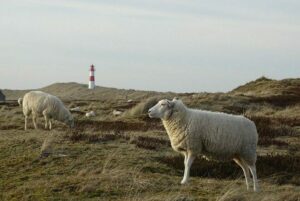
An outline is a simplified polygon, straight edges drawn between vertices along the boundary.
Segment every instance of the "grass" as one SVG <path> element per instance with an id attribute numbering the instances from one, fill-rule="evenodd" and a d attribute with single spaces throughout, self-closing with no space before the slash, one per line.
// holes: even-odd
<path id="1" fill-rule="evenodd" d="M 112 139 L 108 141 L 98 141 L 91 143 L 84 140 L 70 141 L 63 137 L 64 132 L 54 131 L 56 136 L 63 136 L 56 140 L 53 153 L 46 158 L 39 158 L 39 150 L 44 138 L 49 136 L 49 131 L 33 131 L 26 133 L 17 133 L 11 129 L 6 135 L 6 142 L 1 141 L 1 146 L 8 151 L 1 154 L 1 181 L 0 185 L 1 191 L 5 192 L 2 196 L 2 200 L 133 200 L 203 200 L 232 199 L 236 197 L 245 197 L 248 201 L 258 196 L 245 191 L 241 170 L 236 165 L 229 163 L 209 162 L 205 160 L 197 159 L 192 169 L 192 179 L 190 185 L 184 187 L 179 184 L 182 174 L 182 157 L 175 153 L 166 145 L 156 150 L 149 150 L 142 148 L 137 148 L 133 144 L 117 139 Z M 289 190 L 290 196 L 297 196 L 297 184 L 283 182 L 279 179 L 286 178 L 286 174 L 274 175 L 278 170 L 283 171 L 290 164 L 289 173 L 294 174 L 298 166 L 298 162 L 293 165 L 285 159 L 265 156 L 265 158 L 259 158 L 258 169 L 269 168 L 259 172 L 260 176 L 260 182 L 264 190 L 259 196 L 264 197 L 273 194 L 284 193 L 286 189 L 285 185 L 290 185 Z M 68 157 L 60 157 L 58 153 L 64 153 Z M 283 161 L 280 165 L 273 167 L 279 161 Z M 268 171 L 270 167 L 274 168 L 273 172 Z M 164 140 L 157 143 L 164 145 Z"/>
<path id="2" fill-rule="evenodd" d="M 257 165 L 259 178 L 264 192 L 257 194 L 246 192 L 242 172 L 238 166 L 232 162 L 224 162 L 208 161 L 198 158 L 193 165 L 191 173 L 192 177 L 190 184 L 186 186 L 179 185 L 183 172 L 183 157 L 172 150 L 164 130 L 145 129 L 141 127 L 131 130 L 132 122 L 123 122 L 123 125 L 116 129 L 112 125 L 104 128 L 110 128 L 101 130 L 101 121 L 92 122 L 83 119 L 76 122 L 83 127 L 77 130 L 69 130 L 60 124 L 56 124 L 56 128 L 52 131 L 40 130 L 33 130 L 23 131 L 12 127 L 5 130 L 0 130 L 0 146 L 5 152 L 0 152 L 1 170 L 0 190 L 4 193 L 0 196 L 1 200 L 237 200 L 256 200 L 269 199 L 271 193 L 277 200 L 281 198 L 290 199 L 297 197 L 299 188 L 299 171 L 300 161 L 298 156 L 278 155 L 259 156 Z M 40 157 L 42 151 L 50 153 L 48 157 Z M 291 197 L 286 197 L 288 192 Z M 23 124 L 20 118 L 20 126 Z M 141 121 L 139 125 L 144 125 Z"/>
<path id="3" fill-rule="evenodd" d="M 300 93 L 299 91 L 300 85 L 300 79 L 293 79 L 275 80 L 264 77 L 262 77 L 250 82 L 238 87 L 231 92 L 237 94 L 241 94 L 259 97 L 279 97 L 286 98 L 287 101 L 289 99 L 287 98 L 295 97 L 299 97 Z"/>
<path id="4" fill-rule="evenodd" d="M 176 96 L 171 93 L 164 94 L 148 92 L 127 91 L 101 88 L 95 91 L 103 94 L 97 96 L 97 100 L 90 99 L 92 92 L 88 91 L 87 100 L 75 100 L 73 93 L 85 93 L 85 87 L 74 84 L 65 84 L 58 92 L 62 94 L 66 87 L 70 96 L 65 102 L 68 107 L 75 107 L 80 106 L 81 112 L 73 113 L 76 120 L 76 129 L 67 129 L 62 123 L 54 122 L 54 130 L 48 131 L 43 129 L 43 118 L 39 119 L 39 130 L 33 130 L 31 120 L 29 130 L 23 131 L 24 121 L 21 108 L 12 102 L 0 104 L 0 200 L 117 200 L 134 201 L 143 200 L 147 201 L 174 200 L 180 201 L 195 200 L 243 200 L 247 201 L 258 200 L 290 201 L 299 200 L 300 196 L 300 145 L 298 105 L 290 102 L 285 106 L 278 105 L 271 102 L 264 103 L 247 96 L 221 93 L 183 94 L 177 94 L 191 107 L 238 114 L 244 114 L 256 123 L 259 134 L 259 141 L 257 165 L 258 178 L 262 190 L 259 194 L 246 190 L 242 170 L 233 162 L 208 161 L 198 157 L 192 167 L 191 172 L 191 182 L 187 185 L 180 185 L 183 173 L 183 157 L 171 149 L 168 137 L 160 121 L 152 120 L 146 117 L 145 112 L 155 101 L 147 98 L 160 96 L 169 97 Z M 115 109 L 126 111 L 123 117 L 114 117 L 111 112 Z M 92 118 L 85 118 L 84 113 L 94 109 L 97 115 Z M 54 92 L 61 85 L 53 85 L 46 89 Z M 129 104 L 126 100 L 130 98 L 135 100 Z M 257 82 L 267 82 L 271 80 L 261 80 Z M 288 81 L 289 89 L 293 88 Z M 17 95 L 23 93 L 18 90 Z M 136 114 L 130 117 L 129 113 Z M 277 86 L 276 90 L 281 88 Z"/>
<path id="5" fill-rule="evenodd" d="M 124 117 L 144 117 L 148 114 L 148 110 L 155 105 L 156 105 L 159 100 L 163 98 L 160 97 L 151 97 L 146 100 L 141 102 L 134 107 L 127 111 L 124 115 Z"/>

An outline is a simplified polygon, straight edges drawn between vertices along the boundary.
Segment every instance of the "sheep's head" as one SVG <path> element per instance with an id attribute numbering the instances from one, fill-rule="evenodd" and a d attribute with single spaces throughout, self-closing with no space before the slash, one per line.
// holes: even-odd
<path id="1" fill-rule="evenodd" d="M 70 127 L 71 128 L 75 127 L 74 126 L 74 119 L 72 115 L 66 115 L 64 119 L 64 123 Z"/>
<path id="2" fill-rule="evenodd" d="M 171 115 L 172 114 L 175 103 L 174 101 L 169 101 L 171 100 L 163 99 L 165 100 L 160 100 L 156 105 L 149 109 L 148 113 L 150 118 L 159 118 L 165 120 L 167 120 Z"/>

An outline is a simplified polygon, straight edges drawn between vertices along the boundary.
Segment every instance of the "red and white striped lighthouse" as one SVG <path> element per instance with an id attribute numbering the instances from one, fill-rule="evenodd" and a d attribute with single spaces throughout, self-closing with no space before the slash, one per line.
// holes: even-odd
<path id="1" fill-rule="evenodd" d="M 94 73 L 95 69 L 93 64 L 92 66 L 91 64 L 90 69 L 89 83 L 89 87 L 87 88 L 92 89 L 96 88 L 95 87 L 95 77 Z"/>

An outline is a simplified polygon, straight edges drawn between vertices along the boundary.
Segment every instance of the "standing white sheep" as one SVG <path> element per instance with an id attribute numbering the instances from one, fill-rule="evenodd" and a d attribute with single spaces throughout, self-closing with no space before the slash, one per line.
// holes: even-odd
<path id="1" fill-rule="evenodd" d="M 172 148 L 176 151 L 181 153 L 185 156 L 184 163 L 185 167 L 184 176 L 181 182 L 184 185 L 189 179 L 190 168 L 197 154 L 199 154 L 208 158 L 220 160 L 234 160 L 242 169 L 244 173 L 247 187 L 249 190 L 249 180 L 250 178 L 249 169 L 253 177 L 254 191 L 258 191 L 258 185 L 256 171 L 256 151 L 258 136 L 255 124 L 251 121 L 243 116 L 231 115 L 223 113 L 205 111 L 187 108 L 181 100 L 173 99 L 173 101 L 166 100 L 162 100 L 149 110 L 149 116 L 152 118 L 161 118 L 171 142 Z"/>
<path id="2" fill-rule="evenodd" d="M 71 114 L 67 108 L 64 105 L 60 99 L 55 96 L 39 91 L 33 91 L 26 93 L 24 97 L 23 98 L 23 111 L 25 118 L 25 130 L 27 130 L 27 120 L 30 114 L 32 114 L 32 117 L 35 129 L 37 129 L 37 126 L 36 121 L 38 116 L 42 116 L 43 115 L 45 119 L 45 128 L 48 129 L 48 122 L 49 124 L 49 128 L 51 131 L 52 127 L 51 119 L 57 120 L 63 122 L 69 126 L 72 127 L 74 126 L 74 120 Z"/>

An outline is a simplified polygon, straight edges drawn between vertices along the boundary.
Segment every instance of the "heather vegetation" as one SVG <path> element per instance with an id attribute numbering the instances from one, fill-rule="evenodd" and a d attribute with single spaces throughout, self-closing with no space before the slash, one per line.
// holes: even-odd
<path id="1" fill-rule="evenodd" d="M 272 200 L 279 201 L 284 200 L 291 201 L 300 200 L 300 79 L 274 80 L 263 77 L 239 87 L 228 93 L 189 93 L 183 94 L 151 92 L 130 90 L 122 90 L 98 87 L 93 91 L 86 90 L 86 86 L 74 83 L 55 84 L 41 89 L 60 97 L 69 108 L 80 107 L 80 111 L 72 112 L 75 119 L 75 129 L 69 129 L 64 125 L 58 122 L 54 122 L 54 129 L 50 131 L 43 129 L 43 118 L 39 119 L 40 130 L 33 130 L 33 126 L 30 121 L 29 130 L 24 131 L 24 120 L 21 107 L 16 102 L 17 98 L 23 95 L 25 91 L 4 90 L 9 101 L 0 104 L 0 200 L 179 200 L 221 200 L 225 201 L 242 200 Z M 179 185 L 183 172 L 183 157 L 171 149 L 168 137 L 160 121 L 149 119 L 146 112 L 160 98 L 172 98 L 176 96 L 180 98 L 190 107 L 236 114 L 244 115 L 255 122 L 259 133 L 257 171 L 261 189 L 260 193 L 247 192 L 244 186 L 243 174 L 239 167 L 233 162 L 226 162 L 208 161 L 199 156 L 191 168 L 191 182 L 187 185 Z M 96 117 L 86 118 L 84 113 L 92 110 L 96 112 Z M 119 116 L 115 116 L 111 113 L 114 109 L 124 112 Z"/>

